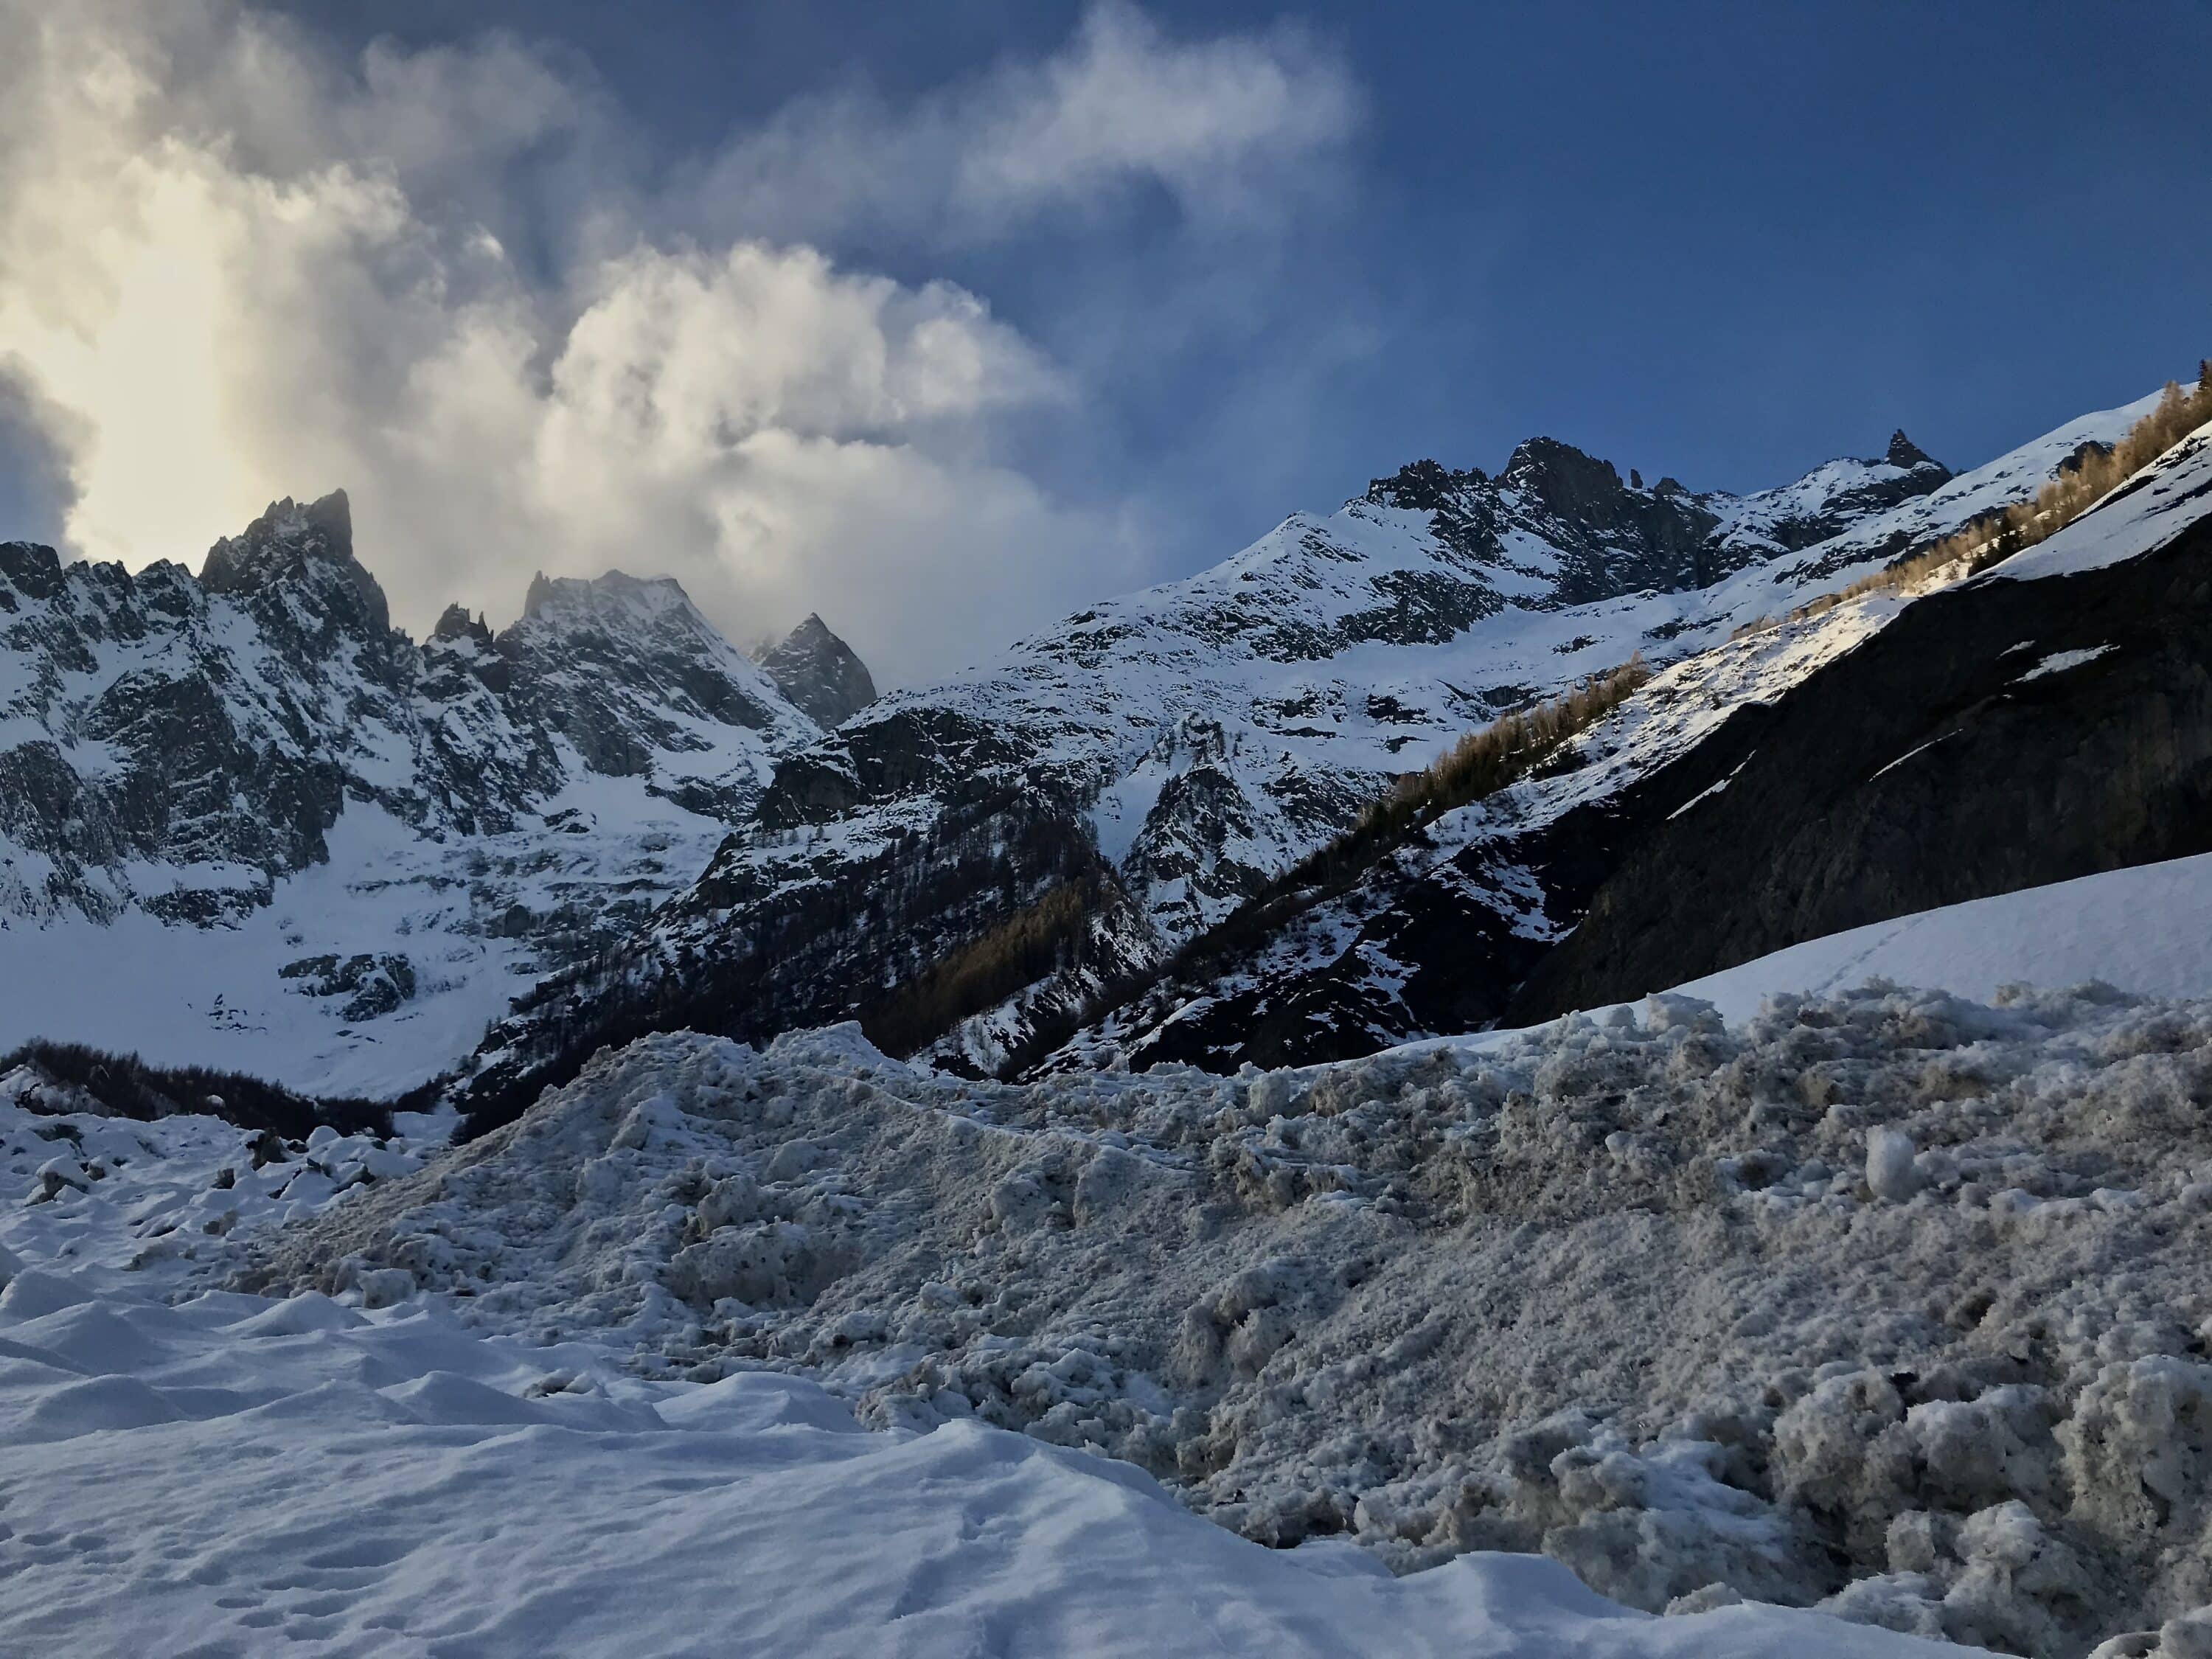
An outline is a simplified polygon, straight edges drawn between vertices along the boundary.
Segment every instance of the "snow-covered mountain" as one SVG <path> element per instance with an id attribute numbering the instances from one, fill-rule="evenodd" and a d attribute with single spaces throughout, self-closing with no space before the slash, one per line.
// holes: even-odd
<path id="1" fill-rule="evenodd" d="M 1751 631 L 1671 666 L 1531 776 L 1442 816 L 1352 880 L 1298 906 L 1278 926 L 1159 980 L 1071 1041 L 1052 1065 L 1178 1060 L 1229 1068 L 1364 1054 L 1389 1043 L 1616 1002 L 1796 945 L 1909 913 L 2212 848 L 2212 713 L 2200 665 L 2212 636 L 2202 596 L 2212 538 L 2212 432 L 2196 433 L 2048 541 L 1978 579 L 1925 594 L 1886 590 Z"/>
<path id="2" fill-rule="evenodd" d="M 890 695 L 781 763 L 750 827 L 611 964 L 543 991 L 487 1045 L 484 1089 L 517 1103 L 598 1042 L 677 1023 L 750 1037 L 854 1015 L 885 1045 L 963 1069 L 995 1072 L 1066 1029 L 1107 988 L 1146 974 L 1350 823 L 1400 775 L 1428 763 L 1468 729 L 1637 655 L 1661 664 L 1708 652 L 1747 623 L 1790 608 L 2031 495 L 2087 444 L 2111 443 L 2142 412 L 2140 405 L 2085 416 L 1978 471 L 1955 477 L 1897 434 L 1881 459 L 1832 461 L 1783 488 L 1741 497 L 1652 483 L 1550 439 L 1524 442 L 1497 477 L 1417 462 L 1327 517 L 1297 514 L 1242 553 L 1201 574 L 1092 606 L 942 685 Z"/>
<path id="3" fill-rule="evenodd" d="M 203 570 L 63 563 L 50 548 L 0 544 L 0 968 L 9 985 L 0 1043 L 45 1036 L 274 1075 L 311 1089 L 389 1092 L 450 1067 L 519 990 L 606 943 L 697 875 L 719 840 L 752 806 L 780 756 L 820 739 L 823 729 L 706 622 L 675 583 L 623 576 L 534 582 L 521 621 L 497 635 L 455 608 L 420 646 L 392 628 L 381 589 L 354 554 L 347 498 L 341 492 L 305 506 L 286 500 L 210 550 Z"/>
<path id="4" fill-rule="evenodd" d="M 505 634 L 453 611 L 416 647 L 352 557 L 342 498 L 277 507 L 190 578 L 4 554 L 8 988 L 21 1008 L 91 1007 L 133 1047 L 179 1020 L 307 1073 L 372 1079 L 456 1051 L 476 997 L 555 972 L 494 1030 L 453 1116 L 354 1103 L 297 1144 L 315 1103 L 40 1049 L 0 1074 L 0 1322 L 14 1358 L 0 1436 L 33 1472 L 0 1538 L 0 1627 L 143 1647 L 179 1623 L 318 1641 L 459 1633 L 496 1652 L 696 1629 L 734 1526 L 779 1566 L 742 1609 L 808 1647 L 965 1651 L 980 1615 L 1017 1644 L 1425 1645 L 1455 1651 L 1938 1653 L 1926 1638 L 2049 1658 L 2200 1654 L 2212 1625 L 2212 1388 L 2203 1262 L 2212 1231 L 2212 1013 L 2203 914 L 2212 850 L 2212 373 L 2100 458 L 2142 406 L 2083 420 L 1978 473 L 1953 478 L 1908 445 L 1750 498 L 1695 495 L 1534 441 L 1497 478 L 1419 465 L 1197 578 L 1098 606 L 944 687 L 866 702 L 866 670 L 812 618 L 757 667 L 663 581 L 540 582 Z M 1501 708 L 1542 738 L 1461 793 L 1403 774 Z M 1887 565 L 2070 469 L 2072 479 L 1972 551 Z M 1519 711 L 1632 653 L 1647 660 L 1550 726 Z M 339 1501 L 286 1473 L 300 1443 L 360 1465 Z M 501 1598 L 549 1557 L 550 1525 L 564 1593 Z M 834 1543 L 890 1528 L 856 1582 Z M 155 1499 L 115 1510 L 118 1449 Z M 607 1492 L 648 1520 L 608 1534 Z M 463 1494 L 423 1522 L 423 1480 Z"/>
<path id="5" fill-rule="evenodd" d="M 473 1060 L 472 1099 L 515 1109 L 603 1042 L 679 1024 L 748 1037 L 856 1016 L 884 1046 L 969 1072 L 1032 1064 L 1346 826 L 1394 782 L 1489 720 L 1640 655 L 1717 706 L 1763 696 L 1850 641 L 1839 622 L 1801 648 L 1796 623 L 1731 655 L 1730 636 L 2031 494 L 2086 446 L 2116 440 L 2142 406 L 2087 416 L 1978 471 L 1955 477 L 1897 434 L 1880 459 L 1832 461 L 1784 488 L 1740 497 L 1643 480 L 1550 439 L 1522 444 L 1497 476 L 1414 463 L 1326 517 L 1300 514 L 1212 570 L 1091 607 L 939 686 L 878 698 L 860 659 L 816 617 L 753 662 L 716 634 L 673 583 L 623 576 L 534 582 L 520 621 L 498 635 L 453 609 L 420 646 L 391 629 L 381 591 L 354 556 L 344 497 L 282 504 L 211 552 L 204 570 L 73 566 L 21 543 L 1 550 L 0 964 L 27 987 L 0 1024 L 0 1041 L 58 1036 L 270 1075 L 319 1092 L 390 1093 Z M 1121 1048 L 1173 1009 L 1082 1035 L 1081 1054 Z"/>

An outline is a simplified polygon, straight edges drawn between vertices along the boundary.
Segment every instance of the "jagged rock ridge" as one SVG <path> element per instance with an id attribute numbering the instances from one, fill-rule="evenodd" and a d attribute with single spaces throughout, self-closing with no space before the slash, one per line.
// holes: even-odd
<path id="1" fill-rule="evenodd" d="M 154 1005 L 142 1030 L 115 1031 L 116 1046 L 171 1048 L 174 1059 L 295 1072 L 293 1082 L 340 1081 L 315 1069 L 374 1043 L 372 1024 L 392 1026 L 386 1048 L 425 1047 L 410 1076 L 452 1062 L 532 979 L 602 948 L 699 871 L 769 781 L 775 757 L 822 737 L 823 728 L 708 623 L 675 582 L 609 575 L 533 583 L 522 619 L 499 633 L 453 606 L 420 645 L 392 627 L 385 594 L 354 551 L 349 503 L 342 491 L 304 505 L 287 498 L 211 550 L 197 578 L 181 565 L 64 564 L 49 547 L 0 544 L 0 953 L 27 978 L 9 1032 L 90 1039 L 107 957 L 153 975 L 139 989 Z M 135 918 L 214 933 L 201 948 L 167 935 L 106 934 Z M 314 970 L 322 960 L 374 964 L 374 995 L 342 973 Z M 303 1054 L 282 1030 L 295 1016 L 319 1036 Z M 450 1015 L 414 1018 L 441 998 Z M 348 1087 L 392 1080 L 346 1074 Z"/>

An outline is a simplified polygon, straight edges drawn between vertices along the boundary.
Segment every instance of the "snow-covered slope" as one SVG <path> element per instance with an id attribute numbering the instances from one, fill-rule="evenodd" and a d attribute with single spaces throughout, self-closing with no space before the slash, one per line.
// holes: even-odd
<path id="1" fill-rule="evenodd" d="M 1810 940 L 1682 985 L 1680 993 L 1710 1001 L 1730 1021 L 1750 1018 L 1767 996 L 1785 994 L 1824 995 L 1877 980 L 1905 984 L 1942 984 L 1966 996 L 1987 999 L 2011 983 L 2057 988 L 2098 981 L 2135 993 L 2161 997 L 2212 996 L 2212 854 L 2112 871 L 1917 913 Z"/>
<path id="2" fill-rule="evenodd" d="M 588 954 L 691 878 L 768 781 L 775 758 L 821 735 L 761 670 L 719 637 L 674 584 L 621 576 L 536 584 L 522 621 L 499 636 L 454 610 L 420 647 L 391 628 L 383 593 L 355 555 L 343 493 L 303 507 L 288 501 L 213 550 L 198 578 L 179 566 L 63 565 L 49 549 L 0 544 L 0 1048 L 36 1035 L 266 1074 L 319 1091 L 389 1093 L 447 1068 L 539 975 Z"/>
<path id="3" fill-rule="evenodd" d="M 854 1013 L 899 1048 L 926 1042 L 945 1064 L 992 1072 L 1109 986 L 1146 971 L 1345 826 L 1399 774 L 1429 762 L 1468 729 L 1638 653 L 1660 663 L 1687 658 L 2034 490 L 2085 444 L 2112 441 L 2142 411 L 2136 405 L 2082 418 L 1977 471 L 1954 477 L 1899 437 L 1881 460 L 1832 462 L 1785 489 L 1740 498 L 1621 480 L 1611 465 L 1547 439 L 1522 444 L 1498 477 L 1417 463 L 1327 518 L 1299 514 L 1224 564 L 1194 577 L 1096 605 L 939 687 L 887 696 L 781 765 L 752 824 L 605 974 L 544 996 L 486 1049 L 490 1085 L 515 1104 L 585 1051 L 573 1035 L 623 1039 L 667 1020 L 750 1036 Z"/>
<path id="4" fill-rule="evenodd" d="M 2133 558 L 2166 543 L 2212 508 L 2212 424 L 2197 429 L 2118 489 L 2100 507 L 1990 573 L 1993 580 L 2025 580 L 2081 573 Z"/>
<path id="5" fill-rule="evenodd" d="M 1296 514 L 1250 548 L 1200 575 L 1097 605 L 946 684 L 887 698 L 863 719 L 783 768 L 767 810 L 776 824 L 808 823 L 829 812 L 910 817 L 927 787 L 950 773 L 998 772 L 1063 798 L 1083 811 L 1103 854 L 1142 888 L 1146 917 L 1164 939 L 1185 938 L 1336 827 L 1394 774 L 1425 761 L 1469 726 L 1637 652 L 1678 657 L 1723 635 L 1754 607 L 1794 599 L 1802 585 L 1961 523 L 1981 497 L 1933 463 L 1834 462 L 1786 489 L 1741 499 L 1623 484 L 1611 465 L 1552 441 L 1522 444 L 1498 477 L 1412 465 L 1328 518 Z M 1768 568 L 1815 528 L 1830 533 L 1781 568 Z"/>

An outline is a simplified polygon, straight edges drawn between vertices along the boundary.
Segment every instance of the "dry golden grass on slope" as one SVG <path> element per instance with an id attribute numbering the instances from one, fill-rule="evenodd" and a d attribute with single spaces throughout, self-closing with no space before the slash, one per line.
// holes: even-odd
<path id="1" fill-rule="evenodd" d="M 1788 621 L 1814 617 L 1868 593 L 1907 590 L 1937 579 L 1962 580 L 2039 543 L 2076 520 L 2119 484 L 2212 418 L 2212 360 L 2206 361 L 2193 390 L 2169 381 L 2159 404 L 2110 449 L 2086 448 L 2070 467 L 2044 485 L 2034 498 L 1984 517 L 1928 549 L 1789 612 Z M 1735 630 L 1738 638 L 1776 626 L 1774 618 L 1762 617 Z"/>

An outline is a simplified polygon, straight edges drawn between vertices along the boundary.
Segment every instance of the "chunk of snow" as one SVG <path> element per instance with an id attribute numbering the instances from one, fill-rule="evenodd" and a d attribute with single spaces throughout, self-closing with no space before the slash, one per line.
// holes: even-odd
<path id="1" fill-rule="evenodd" d="M 1877 1197 L 1891 1202 L 1902 1202 L 1911 1197 L 1919 1186 L 1914 1163 L 1917 1150 L 1911 1136 L 1893 1129 L 1877 1127 L 1868 1133 L 1865 1177 L 1869 1188 Z"/>
<path id="2" fill-rule="evenodd" d="M 2093 647 L 2063 651 L 2046 655 L 2014 679 L 2014 684 L 2024 684 L 2065 672 L 2096 660 L 2118 648 L 2115 645 L 2105 644 Z"/>

